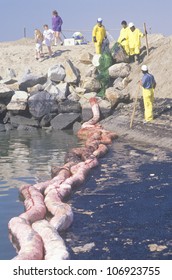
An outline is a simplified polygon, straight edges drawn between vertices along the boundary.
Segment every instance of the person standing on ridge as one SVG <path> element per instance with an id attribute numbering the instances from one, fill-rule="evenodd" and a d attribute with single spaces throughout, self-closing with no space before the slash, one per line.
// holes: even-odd
<path id="1" fill-rule="evenodd" d="M 58 40 L 61 41 L 61 45 L 63 45 L 63 42 L 60 36 L 61 31 L 61 27 L 63 23 L 62 19 L 61 18 L 58 14 L 56 10 L 55 9 L 52 13 L 52 29 L 54 32 L 54 45 L 56 46 L 58 42 Z"/>
<path id="2" fill-rule="evenodd" d="M 129 28 L 126 21 L 125 20 L 121 22 L 122 28 L 120 32 L 120 33 L 119 37 L 117 41 L 124 49 L 127 55 L 129 55 L 129 51 L 128 38 L 128 34 Z"/>
<path id="3" fill-rule="evenodd" d="M 95 25 L 93 29 L 92 34 L 93 41 L 95 45 L 95 48 L 96 54 L 101 54 L 102 50 L 101 52 L 102 44 L 103 41 L 106 37 L 106 32 L 105 28 L 102 24 L 102 18 L 98 18 L 97 20 L 97 24 Z"/>
<path id="4" fill-rule="evenodd" d="M 135 61 L 135 57 L 136 55 L 136 59 L 139 65 L 140 61 L 141 63 L 139 54 L 140 56 L 141 39 L 144 35 L 139 29 L 135 27 L 134 23 L 130 22 L 128 26 L 129 27 L 128 34 L 127 40 L 128 38 L 129 52 L 130 62 L 134 62 Z"/>
<path id="5" fill-rule="evenodd" d="M 51 50 L 52 41 L 54 37 L 54 31 L 50 29 L 49 28 L 47 24 L 46 24 L 42 27 L 44 27 L 44 31 L 43 34 L 44 38 L 44 42 L 48 49 L 49 55 L 49 57 L 52 57 L 53 55 L 52 48 Z"/>
<path id="6" fill-rule="evenodd" d="M 145 123 L 149 122 L 153 120 L 153 108 L 154 94 L 154 90 L 156 86 L 156 82 L 154 76 L 148 72 L 148 68 L 147 65 L 142 65 L 141 69 L 143 74 L 143 76 L 140 82 L 140 84 L 142 87 L 143 98 L 144 108 L 144 113 Z"/>

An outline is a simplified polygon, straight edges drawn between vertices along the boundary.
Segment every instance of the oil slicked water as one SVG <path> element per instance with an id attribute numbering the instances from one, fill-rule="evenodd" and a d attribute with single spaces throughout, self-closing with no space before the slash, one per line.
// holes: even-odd
<path id="1" fill-rule="evenodd" d="M 172 177 L 171 173 L 172 161 L 172 155 L 168 152 L 155 147 L 150 147 L 136 143 L 127 143 L 120 138 L 109 148 L 109 152 L 105 157 L 100 160 L 100 165 L 90 172 L 86 182 L 79 188 L 74 190 L 70 198 L 69 202 L 72 206 L 74 213 L 74 222 L 67 232 L 62 233 L 69 251 L 71 259 L 168 259 L 172 259 L 172 240 L 171 236 L 172 224 L 172 187 Z M 44 181 L 50 178 L 50 165 L 63 165 L 65 153 L 73 147 L 81 145 L 73 134 L 58 131 L 58 133 L 51 133 L 41 132 L 20 134 L 17 132 L 13 132 L 8 135 L 1 133 L 0 142 L 0 210 L 1 214 L 0 227 L 0 259 L 10 259 L 15 256 L 15 252 L 8 238 L 8 221 L 13 217 L 17 216 L 24 211 L 23 205 L 19 200 L 18 187 L 24 184 L 33 184 L 36 182 Z"/>

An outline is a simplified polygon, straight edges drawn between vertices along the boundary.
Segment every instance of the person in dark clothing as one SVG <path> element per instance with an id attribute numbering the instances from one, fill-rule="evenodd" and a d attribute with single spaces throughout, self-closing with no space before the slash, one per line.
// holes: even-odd
<path id="1" fill-rule="evenodd" d="M 60 36 L 61 31 L 61 27 L 63 23 L 63 20 L 61 18 L 58 14 L 56 10 L 55 9 L 52 13 L 52 29 L 54 32 L 54 45 L 57 45 L 58 41 L 58 39 L 61 43 L 62 46 L 63 44 L 63 42 Z"/>

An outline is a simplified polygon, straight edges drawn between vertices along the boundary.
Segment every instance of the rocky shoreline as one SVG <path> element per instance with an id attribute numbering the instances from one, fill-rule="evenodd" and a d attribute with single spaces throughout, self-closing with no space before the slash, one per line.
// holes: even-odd
<path id="1" fill-rule="evenodd" d="M 74 133 L 79 129 L 82 123 L 88 120 L 92 117 L 92 111 L 89 103 L 89 99 L 96 96 L 100 107 L 101 117 L 101 123 L 106 129 L 114 131 L 122 137 L 139 141 L 149 144 L 157 145 L 164 148 L 172 149 L 171 132 L 171 120 L 172 102 L 170 86 L 171 80 L 167 84 L 165 76 L 167 69 L 171 66 L 167 61 L 164 66 L 166 70 L 158 69 L 164 73 L 163 76 L 159 72 L 155 73 L 155 77 L 160 75 L 164 80 L 160 79 L 157 81 L 157 85 L 154 108 L 155 114 L 155 120 L 151 123 L 143 124 L 143 108 L 138 104 L 142 101 L 140 92 L 132 129 L 130 129 L 130 122 L 133 109 L 133 102 L 137 89 L 137 82 L 140 77 L 140 67 L 135 63 L 131 65 L 127 63 L 123 56 L 123 60 L 114 60 L 112 64 L 108 69 L 110 77 L 110 81 L 103 97 L 98 96 L 98 92 L 102 89 L 102 85 L 100 81 L 97 77 L 99 73 L 97 67 L 93 65 L 94 51 L 94 47 L 91 43 L 85 46 L 74 46 L 73 48 L 61 47 L 54 51 L 54 57 L 49 60 L 46 56 L 46 52 L 42 62 L 35 61 L 32 51 L 29 56 L 29 51 L 34 48 L 34 42 L 31 40 L 22 40 L 13 44 L 12 43 L 10 49 L 8 43 L 1 43 L 0 46 L 3 56 L 3 60 L 0 75 L 0 132 L 8 132 L 14 129 L 28 131 L 40 129 L 53 130 L 58 130 L 73 129 Z M 142 58 L 144 63 L 149 64 L 154 71 L 158 70 L 156 56 L 159 55 L 158 60 L 163 59 L 160 55 L 163 49 L 161 44 L 164 40 L 164 46 L 168 46 L 168 52 L 170 52 L 171 44 L 171 38 L 164 38 L 160 35 L 155 35 L 149 38 L 150 46 L 150 55 L 147 59 L 143 46 L 142 53 Z M 23 58 L 21 51 L 23 47 Z"/>

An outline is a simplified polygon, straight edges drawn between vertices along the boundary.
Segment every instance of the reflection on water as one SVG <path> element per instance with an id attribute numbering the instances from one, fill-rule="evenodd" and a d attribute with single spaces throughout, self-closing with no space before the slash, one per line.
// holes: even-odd
<path id="1" fill-rule="evenodd" d="M 100 165 L 90 172 L 86 182 L 71 195 L 70 202 L 74 211 L 74 222 L 68 231 L 63 236 L 70 251 L 71 259 L 172 259 L 172 240 L 171 236 L 172 224 L 172 205 L 171 201 L 172 193 L 172 178 L 171 171 L 172 155 L 165 151 L 158 148 L 144 146 L 134 142 L 130 145 L 119 139 L 113 143 L 107 155 L 100 160 Z M 1 134 L 0 139 L 0 209 L 1 213 L 0 228 L 0 259 L 10 259 L 15 255 L 15 251 L 9 241 L 7 226 L 9 220 L 23 212 L 23 205 L 18 198 L 18 187 L 24 184 L 32 184 L 39 181 L 43 181 L 50 178 L 50 165 L 63 165 L 66 151 L 80 144 L 76 138 L 72 134 L 59 131 L 58 133 L 48 133 L 42 132 L 20 134 L 16 131 L 9 134 Z M 157 250 L 151 252 L 149 248 L 163 248 L 162 252 Z M 151 244 L 155 244 L 163 247 L 157 247 Z"/>
<path id="2" fill-rule="evenodd" d="M 13 217 L 18 215 L 23 212 L 23 204 L 18 201 L 18 188 L 24 184 L 33 184 L 36 182 L 44 181 L 50 178 L 50 171 L 51 165 L 63 165 L 64 161 L 64 157 L 67 150 L 78 145 L 77 138 L 72 135 L 72 133 L 60 131 L 51 133 L 47 133 L 43 131 L 37 132 L 25 132 L 23 133 L 14 131 L 9 134 L 1 133 L 0 136 L 0 211 L 1 215 L 0 226 L 0 259 L 10 259 L 15 255 L 15 251 L 9 241 L 7 227 L 9 220 Z"/>

